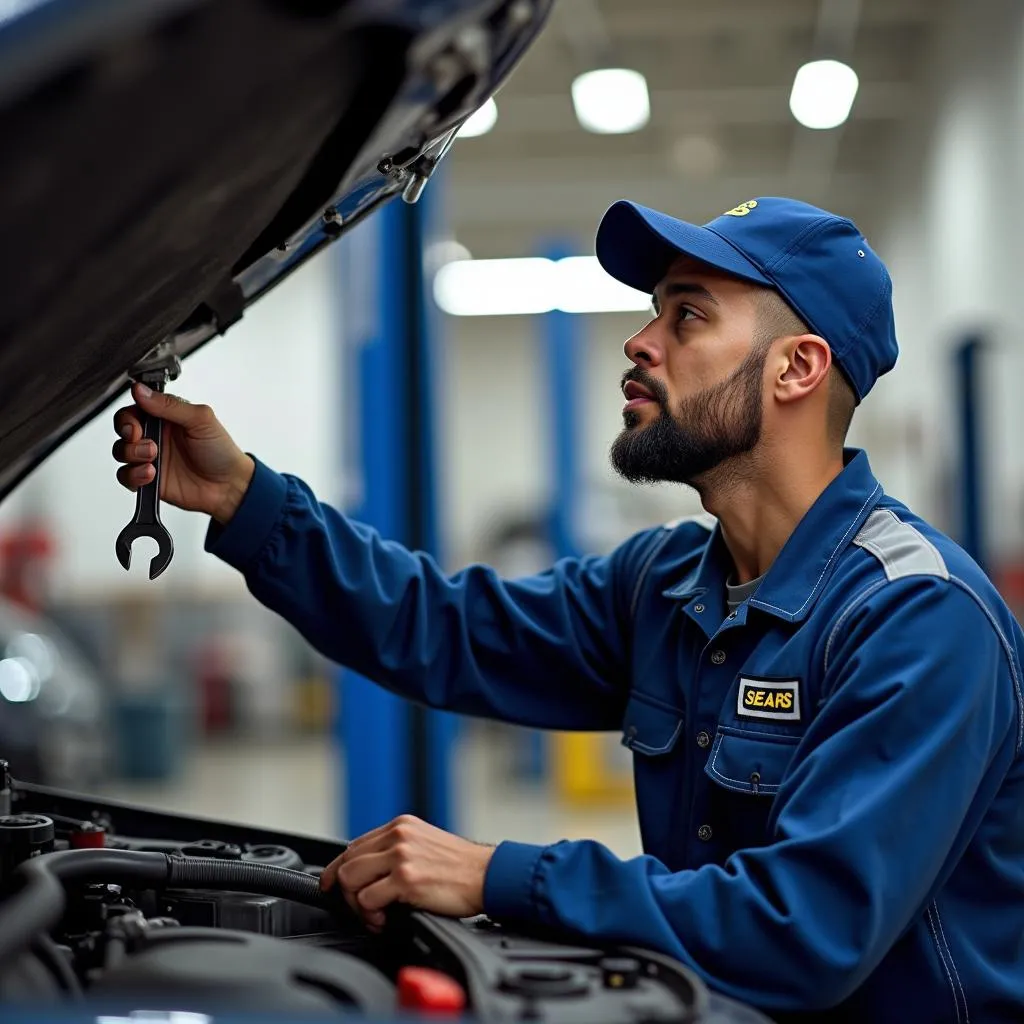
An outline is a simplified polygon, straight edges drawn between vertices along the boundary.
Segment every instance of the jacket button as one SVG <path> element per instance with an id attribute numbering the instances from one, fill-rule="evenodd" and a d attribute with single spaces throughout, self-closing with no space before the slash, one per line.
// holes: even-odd
<path id="1" fill-rule="evenodd" d="M 698 603 L 693 606 L 694 613 L 700 614 L 704 612 L 705 608 L 704 604 Z"/>
<path id="2" fill-rule="evenodd" d="M 719 649 L 714 651 L 711 656 L 711 660 L 714 665 L 720 665 L 724 663 L 726 659 L 726 655 L 725 652 Z"/>
<path id="3" fill-rule="evenodd" d="M 705 824 L 698 829 L 697 834 L 698 838 L 703 842 L 711 841 L 712 836 L 712 830 L 710 826 Z"/>
<path id="4" fill-rule="evenodd" d="M 697 745 L 702 749 L 706 749 L 709 745 L 711 741 L 711 738 L 708 732 L 701 730 L 698 734 L 696 738 Z"/>
<path id="5" fill-rule="evenodd" d="M 627 737 L 630 739 L 634 739 L 637 735 L 638 731 L 636 725 L 630 725 L 627 730 Z"/>

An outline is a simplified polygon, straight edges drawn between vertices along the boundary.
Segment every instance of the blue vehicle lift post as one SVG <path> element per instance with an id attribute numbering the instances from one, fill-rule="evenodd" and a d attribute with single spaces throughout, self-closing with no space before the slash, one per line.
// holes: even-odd
<path id="1" fill-rule="evenodd" d="M 543 375 L 549 414 L 547 424 L 551 439 L 551 455 L 548 463 L 551 485 L 548 519 L 548 540 L 555 558 L 577 557 L 580 553 L 577 535 L 577 522 L 582 483 L 579 468 L 579 432 L 581 425 L 579 386 L 583 341 L 581 320 L 578 315 L 555 310 L 538 316 L 541 341 L 540 371 Z M 532 779 L 542 778 L 547 772 L 546 736 L 533 730 L 527 740 L 526 773 Z M 556 260 L 576 254 L 568 242 L 557 241 L 546 244 L 541 254 L 548 259 Z"/>
<path id="2" fill-rule="evenodd" d="M 960 544 L 987 573 L 987 551 L 984 509 L 985 481 L 983 458 L 984 449 L 979 418 L 979 393 L 981 386 L 981 358 L 985 348 L 985 342 L 978 336 L 970 336 L 959 345 L 955 353 L 956 382 L 960 432 Z"/>
<path id="3" fill-rule="evenodd" d="M 435 486 L 433 349 L 436 317 L 424 278 L 424 243 L 436 227 L 440 181 L 434 179 L 416 205 L 396 200 L 354 230 L 339 246 L 343 284 L 341 310 L 347 357 L 343 371 L 343 392 L 349 415 L 347 470 L 361 485 L 351 515 L 411 549 L 439 556 Z M 412 813 L 443 828 L 453 829 L 450 759 L 455 729 L 454 717 L 432 711 L 390 694 L 357 673 L 342 669 L 338 673 L 339 704 L 334 732 L 345 758 L 344 835 L 356 837 L 402 813 Z"/>

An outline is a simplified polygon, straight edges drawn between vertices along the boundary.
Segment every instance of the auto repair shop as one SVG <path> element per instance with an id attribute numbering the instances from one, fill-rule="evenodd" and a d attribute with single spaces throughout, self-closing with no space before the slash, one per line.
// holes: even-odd
<path id="1" fill-rule="evenodd" d="M 626 700 L 616 715 L 539 713 L 486 681 L 505 659 L 540 678 L 551 661 L 597 675 L 616 642 L 598 617 L 586 642 L 560 635 L 552 604 L 597 616 L 587 590 L 635 539 L 684 521 L 731 524 L 707 480 L 619 446 L 653 402 L 699 412 L 697 431 L 726 430 L 700 464 L 707 475 L 748 454 L 777 428 L 767 418 L 745 446 L 728 428 L 739 391 L 710 392 L 737 364 L 713 372 L 651 340 L 673 287 L 658 284 L 680 256 L 750 288 L 776 287 L 816 337 L 846 294 L 854 355 L 831 335 L 833 364 L 858 398 L 845 447 L 864 450 L 881 488 L 955 546 L 1011 618 L 1024 611 L 1024 290 L 1024 7 L 1016 0 L 169 0 L 151 3 L 0 0 L 0 390 L 0 760 L 0 813 L 49 821 L 31 842 L 0 817 L 0 887 L 32 856 L 105 841 L 123 854 L 252 862 L 314 874 L 351 840 L 407 814 L 478 844 L 524 843 L 504 856 L 526 876 L 525 848 L 593 839 L 618 866 L 645 853 L 680 870 L 725 857 L 723 821 L 755 802 L 774 815 L 816 761 L 786 763 L 827 701 L 795 668 L 735 666 L 730 648 L 701 633 L 732 719 L 701 720 L 687 681 Z M 677 928 L 666 941 L 594 932 L 603 957 L 564 967 L 549 945 L 536 975 L 493 984 L 505 1003 L 487 1003 L 470 969 L 446 973 L 444 954 L 459 945 L 444 914 L 414 922 L 430 974 L 353 953 L 377 972 L 349 1002 L 375 1019 L 392 1010 L 470 1011 L 481 1020 L 745 1020 L 742 1003 L 775 1018 L 816 1005 L 717 973 Z M 321 897 L 256 886 L 214 906 L 187 870 L 151 914 L 138 896 L 103 908 L 121 960 L 93 956 L 89 976 L 120 1013 L 150 1007 L 206 1013 L 205 997 L 168 999 L 156 927 L 233 927 L 268 938 L 323 932 L 319 919 L 276 909 Z M 134 495 L 119 482 L 114 413 L 133 404 L 133 381 L 211 409 L 256 472 L 230 526 L 172 499 L 185 447 Z M 916 907 L 937 987 L 903 1020 L 1024 1020 L 1024 974 L 1015 1001 L 983 991 L 967 960 L 990 956 L 954 933 L 955 899 L 939 887 Z M 959 578 L 945 547 L 894 508 L 868 511 L 841 544 L 863 562 L 864 592 L 926 575 Z M 77 925 L 50 920 L 41 966 L 63 982 L 0 984 L 4 999 L 89 989 L 73 935 L 103 928 L 62 875 Z M 698 555 L 669 572 L 661 547 L 630 556 L 657 575 L 666 624 L 633 628 L 633 687 L 642 688 L 635 650 L 705 613 L 683 576 L 710 571 Z M 851 243 L 855 266 L 822 263 L 824 293 L 796 273 L 811 207 L 823 261 Z M 826 665 L 859 613 L 823 597 L 815 605 Z M 723 768 L 745 715 L 776 739 L 736 774 Z M 756 558 L 729 583 L 729 619 L 769 616 L 740 585 L 773 577 Z M 433 699 L 498 637 L 504 653 L 478 665 L 486 695 Z M 869 283 L 867 262 L 891 274 L 897 361 Z M 1020 697 L 1011 625 L 1000 636 L 1008 722 Z M 139 436 L 180 445 L 186 421 L 139 415 Z M 325 1006 L 290 1000 L 286 981 L 258 998 L 291 1021 Z M 973 740 L 949 733 L 944 761 L 1002 763 Z M 586 1007 L 587 986 L 653 1000 L 642 1008 Z M 697 1002 L 646 991 L 672 961 Z M 254 945 L 237 977 L 277 971 L 276 947 Z M 407 663 L 452 679 L 405 697 Z M 622 252 L 631 245 L 671 256 L 647 278 Z M 310 968 L 323 992 L 338 990 L 324 939 Z M 960 612 L 907 641 L 921 650 L 965 621 Z M 674 757 L 699 766 L 685 793 L 667 784 Z M 817 628 L 792 609 L 773 644 Z M 658 619 L 639 578 L 630 577 L 632 611 Z M 829 1005 L 854 996 L 888 950 L 879 953 Z M 1006 908 L 1006 934 L 1024 938 L 1023 904 Z M 386 609 L 336 601 L 342 581 Z M 390 541 L 430 562 L 411 578 Z M 0 900 L 0 974 L 13 955 Z M 181 979 L 213 956 L 199 938 Z M 554 903 L 548 923 L 591 919 Z M 792 400 L 778 398 L 779 424 L 797 422 Z M 849 826 L 870 862 L 876 836 Z M 1009 874 L 1024 900 L 1021 846 Z M 715 323 L 699 304 L 680 316 Z M 101 871 L 78 882 L 122 884 Z"/>

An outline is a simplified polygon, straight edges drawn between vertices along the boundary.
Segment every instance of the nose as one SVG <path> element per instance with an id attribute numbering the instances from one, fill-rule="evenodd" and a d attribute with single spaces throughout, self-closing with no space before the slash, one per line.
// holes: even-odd
<path id="1" fill-rule="evenodd" d="M 624 352 L 626 356 L 632 363 L 648 368 L 658 366 L 663 360 L 663 351 L 655 336 L 653 328 L 658 321 L 653 321 L 626 342 L 624 346 Z"/>

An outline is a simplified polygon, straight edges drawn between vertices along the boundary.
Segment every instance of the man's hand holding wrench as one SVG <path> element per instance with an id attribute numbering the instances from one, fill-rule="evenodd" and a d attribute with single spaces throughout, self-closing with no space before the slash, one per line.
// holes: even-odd
<path id="1" fill-rule="evenodd" d="M 207 405 L 194 405 L 140 382 L 133 384 L 132 393 L 136 405 L 120 409 L 114 416 L 115 430 L 121 437 L 113 446 L 113 457 L 123 465 L 116 474 L 121 485 L 139 493 L 135 516 L 118 538 L 116 549 L 121 564 L 128 569 L 131 544 L 138 536 L 152 536 L 161 547 L 150 567 L 151 580 L 165 569 L 174 548 L 159 519 L 158 502 L 162 500 L 182 509 L 204 513 L 225 524 L 238 508 L 254 473 L 255 463 L 235 443 Z"/>

